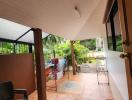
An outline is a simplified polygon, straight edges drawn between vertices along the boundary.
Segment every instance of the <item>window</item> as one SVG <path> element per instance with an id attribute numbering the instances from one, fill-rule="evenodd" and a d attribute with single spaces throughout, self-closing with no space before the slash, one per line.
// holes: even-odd
<path id="1" fill-rule="evenodd" d="M 115 28 L 115 33 L 116 47 L 116 51 L 123 51 L 122 44 L 121 33 L 120 26 L 119 17 L 119 13 L 117 12 L 114 17 L 113 19 L 114 23 L 114 28 L 115 26 L 114 30 Z"/>
<path id="2" fill-rule="evenodd" d="M 121 34 L 120 25 L 119 16 L 118 9 L 117 0 L 116 0 L 113 6 L 108 19 L 106 24 L 107 32 L 107 36 L 108 46 L 109 50 L 119 51 L 123 51 L 122 44 Z"/>
<path id="3" fill-rule="evenodd" d="M 106 25 L 107 31 L 107 36 L 108 46 L 109 50 L 113 50 L 113 44 L 112 37 L 111 24 L 109 19 Z"/>

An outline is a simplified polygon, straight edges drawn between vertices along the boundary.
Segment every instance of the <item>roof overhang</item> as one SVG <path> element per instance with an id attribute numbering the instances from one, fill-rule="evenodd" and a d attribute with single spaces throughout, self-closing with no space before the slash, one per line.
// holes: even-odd
<path id="1" fill-rule="evenodd" d="M 3 39 L 11 40 L 16 41 L 28 43 L 34 43 L 33 32 L 34 31 L 29 31 L 31 28 L 17 23 L 7 20 L 0 18 L 0 38 Z M 42 34 L 42 38 L 46 38 L 44 37 L 48 36 L 48 33 L 43 32 Z M 26 32 L 27 32 L 23 37 L 22 35 Z"/>

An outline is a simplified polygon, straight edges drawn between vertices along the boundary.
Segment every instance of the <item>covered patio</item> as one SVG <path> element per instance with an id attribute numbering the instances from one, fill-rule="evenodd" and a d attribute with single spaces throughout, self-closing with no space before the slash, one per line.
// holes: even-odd
<path id="1" fill-rule="evenodd" d="M 38 41 L 34 40 L 39 38 L 35 35 L 37 35 L 41 33 L 41 31 L 40 29 L 36 29 L 24 26 L 17 23 L 0 18 L 0 24 L 1 22 L 0 29 L 1 31 L 0 38 L 1 36 L 0 41 L 3 42 L 12 43 L 13 45 L 13 51 L 5 57 L 5 60 L 12 56 L 14 60 L 17 58 L 25 62 L 23 58 L 25 57 L 27 58 L 28 57 L 28 53 L 30 53 L 29 55 L 31 56 L 31 52 L 32 54 L 36 49 L 35 56 L 37 56 L 36 61 L 36 65 L 33 64 L 33 66 L 36 66 L 36 69 L 36 70 L 30 68 L 31 71 L 32 69 L 32 73 L 30 70 L 30 74 L 26 67 L 21 72 L 27 71 L 30 76 L 31 74 L 30 80 L 32 81 L 28 81 L 26 82 L 30 85 L 26 86 L 26 85 L 21 86 L 16 83 L 18 83 L 17 78 L 18 78 L 14 69 L 14 75 L 16 75 L 16 79 L 14 80 L 12 80 L 17 86 L 14 87 L 23 87 L 29 89 L 28 92 L 29 96 L 29 100 L 39 100 L 40 97 L 47 97 L 47 100 L 63 100 L 61 99 L 68 100 L 88 100 L 86 99 L 93 100 L 103 100 L 108 99 L 112 100 L 113 99 L 111 91 L 108 85 L 98 85 L 97 74 L 98 73 L 77 73 L 75 67 L 74 48 L 73 44 L 75 43 L 72 41 L 71 40 L 72 61 L 72 65 L 73 67 L 71 71 L 66 73 L 62 78 L 57 80 L 57 91 L 53 89 L 49 90 L 47 86 L 54 87 L 54 80 L 49 82 L 46 82 L 46 81 L 42 79 L 41 80 L 42 76 L 45 80 L 47 72 L 43 71 L 46 70 L 47 66 L 44 69 L 44 60 L 40 59 L 40 56 L 43 57 L 42 55 L 44 54 L 41 53 L 40 55 L 40 51 L 42 52 L 43 49 L 41 44 L 41 47 L 38 52 L 38 49 L 40 45 L 40 44 L 36 44 L 36 47 L 34 48 L 35 45 L 34 44 L 35 42 L 38 43 Z M 28 50 L 26 54 L 22 54 L 19 52 L 20 46 L 17 45 L 22 44 L 28 45 Z M 42 33 L 42 37 L 40 37 L 39 36 L 40 40 L 48 36 L 50 34 L 43 32 Z M 5 81 L 12 78 L 7 75 L 7 78 L 5 78 L 1 79 L 1 80 Z M 38 60 L 42 60 L 43 64 L 42 65 L 38 62 Z M 46 93 L 46 96 L 42 96 L 43 93 Z M 34 77 L 34 73 L 33 71 L 37 72 L 35 73 L 36 77 Z M 9 64 L 11 64 L 15 63 L 12 59 L 12 63 Z M 4 69 L 2 70 L 6 72 L 7 69 Z M 22 77 L 22 73 L 18 74 Z M 102 81 L 106 81 L 105 77 Z M 30 61 L 30 58 L 28 58 L 27 61 Z M 20 59 L 20 56 L 22 56 L 24 57 Z M 34 82 L 36 79 L 37 77 L 37 80 L 34 84 Z M 6 66 L 8 65 L 4 64 L 2 65 Z M 23 63 L 21 66 L 25 66 Z M 24 81 L 24 80 L 27 81 L 25 79 L 21 79 Z M 12 72 L 10 72 L 11 74 L 10 73 L 11 77 Z M 2 76 L 6 74 L 1 74 Z M 2 55 L 1 58 L 2 59 L 3 59 Z M 15 64 L 12 66 L 16 66 Z M 41 66 L 42 67 L 38 67 L 37 66 Z M 8 29 L 8 30 L 5 29 L 9 28 Z M 33 63 L 35 63 L 34 60 Z M 42 83 L 42 84 L 39 83 L 43 82 Z M 9 34 L 6 33 L 11 33 Z M 11 35 L 14 34 L 13 36 Z M 12 68 L 14 67 L 9 67 Z M 32 87 L 29 86 L 31 85 Z M 37 84 L 37 89 L 36 87 Z"/>
<path id="2" fill-rule="evenodd" d="M 0 15 L 1 16 L 0 21 L 0 42 L 8 42 L 13 43 L 13 52 L 11 52 L 11 56 L 17 56 L 15 55 L 21 56 L 21 54 L 17 53 L 18 49 L 19 49 L 18 45 L 23 44 L 28 45 L 28 52 L 30 56 L 29 60 L 32 60 L 29 65 L 22 65 L 24 66 L 30 66 L 30 68 L 33 68 L 31 73 L 33 77 L 32 82 L 32 89 L 28 92 L 29 100 L 87 100 L 113 100 L 112 92 L 108 84 L 106 85 L 98 85 L 97 77 L 97 73 L 77 73 L 76 68 L 74 46 L 74 42 L 78 40 L 82 40 L 95 38 L 99 37 L 104 38 L 106 37 L 106 31 L 105 24 L 103 24 L 103 20 L 106 6 L 107 6 L 107 0 L 86 0 L 82 1 L 76 0 L 67 1 L 67 0 L 52 1 L 48 1 L 44 0 L 40 1 L 33 0 L 25 1 L 17 0 L 19 1 L 8 0 L 10 1 L 0 1 L 0 7 L 2 7 Z M 43 54 L 43 44 L 42 39 L 46 37 L 51 34 L 62 37 L 69 40 L 71 44 L 70 46 L 71 50 L 72 70 L 69 75 L 70 76 L 66 76 L 69 74 L 64 75 L 61 79 L 57 80 L 57 91 L 49 91 L 46 86 L 50 84 L 52 87 L 53 82 L 46 82 L 46 67 L 44 58 Z M 22 55 L 23 63 L 28 58 L 26 55 Z M 28 70 L 22 70 L 23 72 L 28 72 Z M 16 65 L 22 68 L 21 64 Z M 8 59 L 12 62 L 10 57 L 6 59 Z M 31 79 L 28 77 L 27 82 Z M 7 56 L 9 55 L 5 55 L 5 61 Z M 3 77 L 2 81 L 6 81 Z M 3 66 L 6 64 L 6 62 L 2 65 Z M 3 68 L 4 71 L 7 68 Z M 103 81 L 106 81 L 104 77 Z M 16 57 L 13 61 L 15 62 Z M 18 69 L 21 72 L 19 67 Z M 25 73 L 25 75 L 29 76 Z M 32 54 L 33 54 L 34 52 L 34 56 Z M 16 77 L 19 78 L 19 76 Z M 2 60 L 2 55 L 1 58 Z M 0 74 L 3 75 L 5 74 Z M 22 78 L 22 73 L 21 76 Z M 24 59 L 25 56 L 25 60 Z"/>

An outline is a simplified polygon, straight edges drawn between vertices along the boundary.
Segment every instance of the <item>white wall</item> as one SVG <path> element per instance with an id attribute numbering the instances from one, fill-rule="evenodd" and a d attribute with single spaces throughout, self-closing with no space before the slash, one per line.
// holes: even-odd
<path id="1" fill-rule="evenodd" d="M 114 100 L 128 100 L 128 92 L 127 83 L 126 76 L 125 65 L 124 60 L 120 58 L 120 56 L 121 52 L 112 51 L 108 50 L 106 37 L 104 40 L 104 45 L 106 53 L 107 59 L 107 65 L 110 77 L 110 84 L 114 98 L 116 99 Z"/>

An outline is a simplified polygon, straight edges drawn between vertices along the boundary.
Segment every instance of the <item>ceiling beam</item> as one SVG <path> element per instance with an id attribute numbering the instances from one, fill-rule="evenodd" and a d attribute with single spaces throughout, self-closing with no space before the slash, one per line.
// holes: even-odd
<path id="1" fill-rule="evenodd" d="M 29 32 L 33 29 L 32 28 L 30 29 L 23 34 L 14 41 L 17 41 L 27 34 Z"/>

